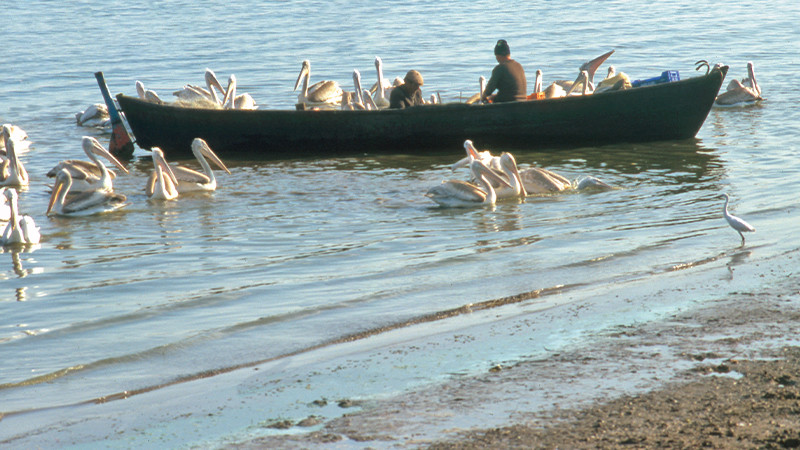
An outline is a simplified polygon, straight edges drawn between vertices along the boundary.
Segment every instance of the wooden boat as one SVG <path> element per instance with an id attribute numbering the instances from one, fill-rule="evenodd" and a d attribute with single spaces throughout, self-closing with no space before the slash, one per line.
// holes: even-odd
<path id="1" fill-rule="evenodd" d="M 437 150 L 450 152 L 461 147 L 465 139 L 471 139 L 483 148 L 561 148 L 629 142 L 686 139 L 694 137 L 707 117 L 727 72 L 728 66 L 719 66 L 700 76 L 648 86 L 584 96 L 483 105 L 457 103 L 419 106 L 400 110 L 365 111 L 325 110 L 228 110 L 190 108 L 166 104 L 154 104 L 121 94 L 116 97 L 139 147 L 146 149 L 157 146 L 171 157 L 190 156 L 191 140 L 200 136 L 222 157 L 234 156 L 258 159 L 286 159 L 311 156 L 337 156 L 373 153 L 428 154 Z"/>

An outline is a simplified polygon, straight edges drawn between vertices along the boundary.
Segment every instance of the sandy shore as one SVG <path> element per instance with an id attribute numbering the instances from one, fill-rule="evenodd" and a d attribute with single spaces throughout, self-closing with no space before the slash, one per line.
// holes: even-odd
<path id="1" fill-rule="evenodd" d="M 548 358 L 488 367 L 483 375 L 460 378 L 395 397 L 359 404 L 361 409 L 329 421 L 305 433 L 260 438 L 229 446 L 235 448 L 429 448 L 442 449 L 485 448 L 795 448 L 800 447 L 800 347 L 800 280 L 793 278 L 791 257 L 781 265 L 787 276 L 755 292 L 729 292 L 699 307 L 657 322 L 614 329 L 596 337 L 595 346 L 557 353 Z M 503 423 L 484 428 L 462 427 L 461 423 L 474 423 L 476 417 L 486 419 L 486 424 Z"/>

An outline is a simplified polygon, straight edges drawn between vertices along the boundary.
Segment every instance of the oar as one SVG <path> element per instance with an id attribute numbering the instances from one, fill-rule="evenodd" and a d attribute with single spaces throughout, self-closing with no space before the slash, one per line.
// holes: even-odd
<path id="1" fill-rule="evenodd" d="M 112 127 L 112 133 L 109 146 L 109 151 L 116 157 L 120 159 L 129 159 L 133 157 L 134 147 L 131 138 L 127 131 L 117 108 L 110 95 L 103 73 L 102 71 L 94 73 L 96 78 L 109 113 Z"/>

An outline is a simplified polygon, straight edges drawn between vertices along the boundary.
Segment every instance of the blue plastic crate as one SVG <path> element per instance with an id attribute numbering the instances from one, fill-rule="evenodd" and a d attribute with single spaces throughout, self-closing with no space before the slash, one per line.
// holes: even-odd
<path id="1" fill-rule="evenodd" d="M 670 70 L 662 72 L 661 76 L 647 79 L 643 80 L 636 80 L 631 83 L 632 87 L 640 87 L 647 86 L 680 80 L 679 71 L 673 70 Z"/>

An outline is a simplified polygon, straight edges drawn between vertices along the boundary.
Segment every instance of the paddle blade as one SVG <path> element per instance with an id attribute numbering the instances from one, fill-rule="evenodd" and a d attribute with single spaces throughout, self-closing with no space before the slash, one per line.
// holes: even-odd
<path id="1" fill-rule="evenodd" d="M 105 103 L 109 112 L 112 128 L 112 133 L 109 146 L 110 153 L 119 159 L 128 159 L 132 158 L 134 150 L 133 143 L 121 117 L 121 115 L 111 97 L 102 72 L 96 72 L 95 75 Z"/>

